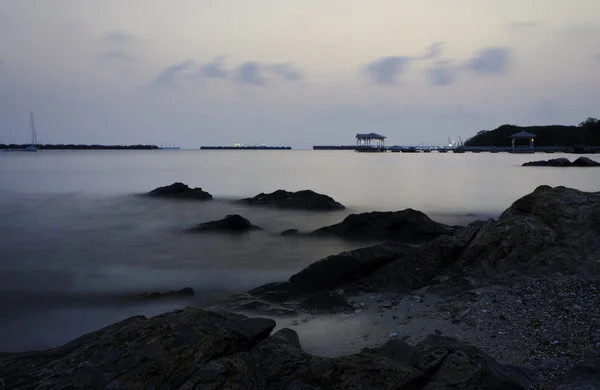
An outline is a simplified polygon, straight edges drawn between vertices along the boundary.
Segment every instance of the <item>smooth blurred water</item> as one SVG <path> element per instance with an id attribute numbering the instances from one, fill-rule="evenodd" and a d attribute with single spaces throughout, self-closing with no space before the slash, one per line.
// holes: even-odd
<path id="1" fill-rule="evenodd" d="M 134 314 L 150 315 L 189 304 L 201 305 L 219 294 L 243 291 L 264 283 L 285 279 L 305 266 L 325 256 L 363 245 L 334 239 L 314 239 L 278 236 L 279 232 L 293 227 L 305 232 L 340 221 L 349 213 L 379 210 L 417 209 L 444 223 L 465 224 L 473 220 L 497 216 L 515 200 L 542 184 L 567 186 L 590 191 L 600 191 L 600 170 L 591 168 L 547 168 L 519 167 L 522 162 L 563 156 L 556 154 L 517 155 L 507 154 L 405 154 L 399 153 L 369 154 L 346 151 L 41 151 L 37 153 L 0 153 L 0 351 L 50 347 Z M 234 200 L 280 189 L 290 190 L 310 189 L 330 195 L 348 207 L 344 211 L 328 213 L 289 211 L 244 206 Z M 241 235 L 215 234 L 206 235 L 189 233 L 187 229 L 199 223 L 221 218 L 230 213 L 239 213 L 265 230 Z M 213 194 L 216 200 L 211 202 L 176 201 L 147 198 L 139 194 L 176 181 L 201 187 Z M 198 296 L 190 301 L 127 305 L 118 303 L 121 295 L 177 289 L 190 286 L 196 290 Z"/>

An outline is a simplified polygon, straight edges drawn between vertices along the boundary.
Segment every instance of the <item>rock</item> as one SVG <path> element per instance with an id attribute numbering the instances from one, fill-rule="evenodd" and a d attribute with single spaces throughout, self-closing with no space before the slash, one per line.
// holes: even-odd
<path id="1" fill-rule="evenodd" d="M 200 224 L 190 230 L 197 232 L 216 231 L 246 232 L 247 231 L 260 229 L 259 227 L 252 224 L 245 218 L 237 214 L 233 214 L 231 215 L 227 215 L 224 219 Z"/>
<path id="2" fill-rule="evenodd" d="M 288 209 L 297 209 L 321 211 L 338 210 L 344 209 L 344 206 L 337 202 L 332 198 L 326 195 L 317 193 L 311 190 L 304 190 L 295 192 L 291 192 L 283 190 L 279 190 L 267 194 L 263 193 L 259 194 L 252 198 L 246 198 L 241 201 L 251 205 L 260 205 Z"/>
<path id="3" fill-rule="evenodd" d="M 572 165 L 569 159 L 565 158 L 554 158 L 556 159 L 534 161 L 523 163 L 522 166 L 544 166 L 563 167 L 567 167 Z"/>
<path id="4" fill-rule="evenodd" d="M 355 240 L 382 240 L 397 241 L 405 243 L 420 243 L 431 240 L 441 235 L 451 235 L 461 228 L 446 225 L 433 221 L 423 213 L 412 209 L 407 209 L 402 211 L 390 212 L 373 212 L 349 215 L 340 223 L 315 230 L 311 235 L 332 235 Z"/>
<path id="5" fill-rule="evenodd" d="M 334 292 L 325 292 L 318 292 L 308 297 L 302 302 L 301 307 L 314 313 L 333 313 L 350 311 L 354 311 L 353 306 L 348 303 L 344 296 Z"/>
<path id="6" fill-rule="evenodd" d="M 596 167 L 600 166 L 600 163 L 590 159 L 586 157 L 580 157 L 573 161 L 572 166 L 583 167 Z"/>
<path id="7" fill-rule="evenodd" d="M 519 199 L 503 212 L 498 221 L 488 220 L 462 252 L 454 265 L 456 272 L 468 272 L 477 276 L 504 277 L 513 272 L 527 270 L 533 272 L 562 272 L 566 274 L 576 272 L 598 272 L 600 265 L 598 253 L 600 253 L 600 192 L 585 192 L 563 187 L 538 186 L 535 191 Z"/>
<path id="8" fill-rule="evenodd" d="M 297 235 L 299 233 L 298 229 L 289 229 L 280 233 L 280 235 L 284 236 Z"/>
<path id="9" fill-rule="evenodd" d="M 234 312 L 248 313 L 280 317 L 294 316 L 298 314 L 294 306 L 287 304 L 274 304 L 274 303 L 258 299 L 254 296 L 247 294 L 234 294 L 220 301 L 209 308 L 211 310 Z"/>
<path id="10" fill-rule="evenodd" d="M 216 313 L 195 309 L 186 309 L 168 313 L 148 319 L 142 316 L 132 317 L 92 333 L 83 336 L 55 349 L 47 351 L 0 355 L 0 376 L 4 381 L 6 388 L 85 388 L 89 389 L 120 388 L 144 389 L 155 388 L 184 388 L 191 385 L 197 376 L 213 362 L 237 352 L 246 351 L 269 336 L 276 323 L 272 320 L 259 318 L 251 319 L 241 315 Z"/>
<path id="11" fill-rule="evenodd" d="M 176 182 L 171 185 L 157 188 L 146 195 L 157 197 L 180 198 L 186 199 L 207 200 L 211 200 L 213 199 L 212 195 L 207 192 L 203 191 L 202 188 L 191 188 L 184 184 L 180 182 Z"/>
<path id="12" fill-rule="evenodd" d="M 375 291 L 384 291 L 406 293 L 424 286 L 442 271 L 454 263 L 463 250 L 484 224 L 480 220 L 472 223 L 454 236 L 442 236 L 429 243 L 417 248 L 412 248 L 397 258 L 360 279 L 361 282 Z"/>
<path id="13" fill-rule="evenodd" d="M 177 291 L 171 291 L 163 293 L 154 292 L 152 293 L 147 293 L 137 296 L 138 298 L 147 299 L 158 299 L 173 298 L 177 298 L 194 297 L 194 290 L 189 287 L 185 288 Z"/>
<path id="14" fill-rule="evenodd" d="M 528 162 L 521 165 L 523 166 L 540 166 L 563 167 L 596 167 L 600 166 L 600 163 L 597 162 L 586 157 L 578 157 L 575 161 L 571 162 L 566 158 L 561 158 L 551 159 L 546 161 L 544 160 Z"/>
<path id="15" fill-rule="evenodd" d="M 524 368 L 501 365 L 476 348 L 460 343 L 454 339 L 431 335 L 414 348 L 395 338 L 381 347 L 363 350 L 357 354 L 330 358 L 314 356 L 303 351 L 296 331 L 285 328 L 269 336 L 275 325 L 273 320 L 187 308 L 147 319 L 141 316 L 133 317 L 74 340 L 60 347 L 47 351 L 0 355 L 0 375 L 6 388 L 46 388 L 193 389 L 259 389 L 272 390 L 377 388 L 402 390 L 417 389 L 523 389 L 532 383 Z"/>
<path id="16" fill-rule="evenodd" d="M 600 389 L 600 350 L 597 351 L 591 356 L 585 360 L 577 364 L 569 370 L 559 383 L 555 390 L 596 390 Z"/>
<path id="17" fill-rule="evenodd" d="M 396 259 L 412 248 L 401 244 L 391 243 L 386 243 L 330 256 L 311 264 L 300 272 L 292 276 L 288 282 L 268 284 L 249 291 L 249 294 L 268 300 L 280 301 L 320 291 L 337 289 L 368 275 L 375 270 Z"/>

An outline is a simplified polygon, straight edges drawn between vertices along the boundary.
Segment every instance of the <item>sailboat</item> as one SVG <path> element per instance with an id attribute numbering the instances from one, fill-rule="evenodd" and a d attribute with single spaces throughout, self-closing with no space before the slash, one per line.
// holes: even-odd
<path id="1" fill-rule="evenodd" d="M 27 152 L 36 152 L 38 151 L 37 144 L 37 137 L 35 129 L 33 112 L 31 112 L 30 116 L 31 134 L 32 140 L 31 144 L 27 146 L 23 149 L 3 149 L 3 151 L 8 152 L 24 151 Z"/>
<path id="2" fill-rule="evenodd" d="M 32 135 L 32 144 L 26 147 L 25 147 L 24 151 L 33 152 L 39 151 L 38 150 L 37 146 L 36 148 L 37 142 L 37 137 L 35 129 L 34 120 L 34 115 L 32 111 L 30 114 L 31 133 L 32 132 L 31 137 Z"/>

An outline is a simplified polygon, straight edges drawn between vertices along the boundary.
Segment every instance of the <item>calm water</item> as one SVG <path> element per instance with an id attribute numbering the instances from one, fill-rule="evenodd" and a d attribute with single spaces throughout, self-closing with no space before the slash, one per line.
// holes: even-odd
<path id="1" fill-rule="evenodd" d="M 201 305 L 222 294 L 247 290 L 263 283 L 285 279 L 308 264 L 328 255 L 361 246 L 334 239 L 323 240 L 277 236 L 280 231 L 291 228 L 307 231 L 339 221 L 350 213 L 377 210 L 417 209 L 444 223 L 465 224 L 475 219 L 496 217 L 515 200 L 542 184 L 567 186 L 590 191 L 600 191 L 600 169 L 520 168 L 521 163 L 535 159 L 563 157 L 559 155 L 459 154 L 361 154 L 348 151 L 198 151 L 42 151 L 38 153 L 0 153 L 0 350 L 7 351 L 46 348 L 63 343 L 82 334 L 135 314 L 152 315 L 189 304 Z M 234 200 L 280 189 L 292 190 L 310 189 L 330 195 L 348 207 L 343 212 L 327 213 L 294 212 L 245 207 Z M 220 218 L 235 211 L 265 230 L 241 236 L 192 234 L 184 231 L 198 223 Z M 176 181 L 204 188 L 218 199 L 212 202 L 183 202 L 146 198 L 138 194 Z M 117 303 L 122 295 L 184 288 L 194 287 L 198 295 L 191 301 L 128 305 Z"/>

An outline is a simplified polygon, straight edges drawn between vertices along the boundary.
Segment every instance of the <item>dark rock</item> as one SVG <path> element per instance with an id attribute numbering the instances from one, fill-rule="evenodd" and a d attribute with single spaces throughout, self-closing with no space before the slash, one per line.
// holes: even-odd
<path id="1" fill-rule="evenodd" d="M 494 361 L 479 349 L 462 344 L 453 339 L 430 335 L 414 348 L 401 341 L 393 340 L 380 347 L 364 350 L 357 354 L 331 358 L 314 356 L 303 351 L 297 333 L 285 327 L 269 337 L 275 325 L 273 320 L 258 318 L 251 319 L 241 315 L 218 313 L 188 308 L 147 319 L 141 316 L 133 317 L 74 340 L 60 347 L 47 351 L 0 355 L 0 375 L 6 388 L 73 388 L 102 389 L 106 388 L 141 389 L 271 389 L 297 390 L 302 389 L 350 389 L 354 388 L 412 390 L 419 388 L 432 389 L 522 389 L 531 384 L 525 369 L 502 365 Z"/>
<path id="2" fill-rule="evenodd" d="M 183 289 L 176 291 L 171 291 L 163 293 L 154 292 L 152 293 L 148 293 L 142 294 L 136 297 L 146 299 L 154 299 L 175 298 L 179 298 L 194 297 L 194 290 L 189 287 Z"/>
<path id="3" fill-rule="evenodd" d="M 571 162 L 566 158 L 561 158 L 551 159 L 546 161 L 544 160 L 528 162 L 521 165 L 523 166 L 540 166 L 563 167 L 596 167 L 600 166 L 600 163 L 597 162 L 586 157 L 578 157 L 575 161 Z"/>
<path id="4" fill-rule="evenodd" d="M 180 182 L 176 182 L 171 185 L 157 188 L 146 195 L 158 197 L 181 198 L 187 199 L 206 200 L 212 200 L 212 195 L 207 192 L 203 191 L 202 188 L 191 188 L 184 184 Z"/>
<path id="5" fill-rule="evenodd" d="M 442 271 L 454 263 L 460 255 L 462 251 L 475 236 L 483 224 L 480 220 L 472 223 L 454 236 L 442 236 L 433 241 L 418 248 L 413 248 L 389 263 L 362 277 L 360 281 L 376 291 L 389 291 L 406 293 L 424 286 Z"/>
<path id="6" fill-rule="evenodd" d="M 461 254 L 454 266 L 457 272 L 468 272 L 474 275 L 491 277 L 508 276 L 513 272 L 528 270 L 534 272 L 561 272 L 568 273 L 590 270 L 597 272 L 599 267 L 598 256 L 600 249 L 600 192 L 585 192 L 563 187 L 540 186 L 533 192 L 519 199 L 503 212 L 498 221 L 488 220 Z"/>
<path id="7" fill-rule="evenodd" d="M 333 210 L 341 210 L 345 207 L 327 195 L 317 193 L 311 190 L 305 190 L 293 192 L 282 190 L 278 190 L 269 194 L 262 193 L 252 198 L 246 198 L 241 201 L 251 205 L 258 205 L 269 206 L 288 209 L 298 209 L 324 211 Z"/>
<path id="8" fill-rule="evenodd" d="M 298 314 L 294 306 L 283 304 L 274 304 L 274 303 L 258 299 L 254 296 L 247 294 L 235 294 L 224 299 L 209 308 L 212 310 L 235 312 L 249 312 L 253 314 L 266 315 L 280 317 L 294 316 Z"/>
<path id="9" fill-rule="evenodd" d="M 407 209 L 402 211 L 392 212 L 373 212 L 349 215 L 341 223 L 321 228 L 310 234 L 317 235 L 332 235 L 355 240 L 392 240 L 407 243 L 420 243 L 434 239 L 441 235 L 451 235 L 461 228 L 446 225 L 433 221 L 423 213 L 412 209 Z"/>
<path id="10" fill-rule="evenodd" d="M 597 162 L 586 157 L 580 157 L 573 161 L 572 166 L 583 167 L 596 167 L 600 166 L 600 163 Z"/>
<path id="11" fill-rule="evenodd" d="M 596 390 L 600 389 L 600 349 L 587 359 L 577 364 L 568 371 L 559 383 L 555 390 Z"/>
<path id="12" fill-rule="evenodd" d="M 260 229 L 259 227 L 252 224 L 246 219 L 236 213 L 231 215 L 227 215 L 223 220 L 213 221 L 201 224 L 190 230 L 198 232 L 213 231 L 221 231 L 244 232 L 246 231 Z"/>
<path id="13" fill-rule="evenodd" d="M 275 325 L 273 320 L 259 318 L 251 319 L 241 315 L 216 313 L 195 309 L 186 309 L 168 313 L 148 319 L 142 316 L 133 317 L 81 337 L 55 349 L 46 351 L 4 355 L 0 357 L 0 375 L 6 388 L 77 388 L 84 389 L 124 388 L 138 389 L 191 387 L 196 375 L 212 363 L 235 352 L 247 350 L 268 337 Z"/>
<path id="14" fill-rule="evenodd" d="M 285 236 L 295 235 L 299 233 L 300 232 L 296 229 L 289 229 L 280 233 L 280 235 Z"/>
<path id="15" fill-rule="evenodd" d="M 401 244 L 387 243 L 342 253 L 330 256 L 311 264 L 300 272 L 292 276 L 288 282 L 268 284 L 249 291 L 249 294 L 268 300 L 279 301 L 290 299 L 294 297 L 325 290 L 333 290 L 366 276 L 375 270 L 401 256 L 412 248 Z"/>
<path id="16" fill-rule="evenodd" d="M 567 167 L 572 165 L 570 161 L 566 158 L 554 158 L 556 159 L 534 161 L 523 163 L 522 166 L 544 166 L 563 167 Z"/>
<path id="17" fill-rule="evenodd" d="M 301 307 L 314 313 L 335 313 L 353 310 L 353 308 L 342 295 L 334 292 L 318 292 L 310 296 L 303 301 Z"/>

